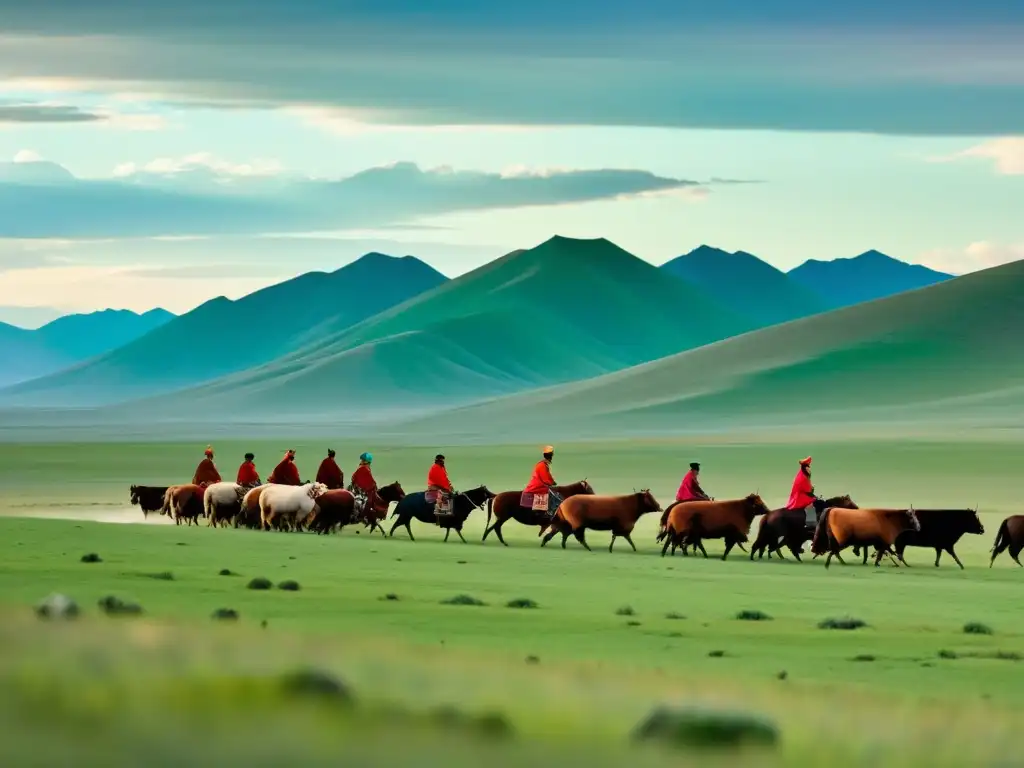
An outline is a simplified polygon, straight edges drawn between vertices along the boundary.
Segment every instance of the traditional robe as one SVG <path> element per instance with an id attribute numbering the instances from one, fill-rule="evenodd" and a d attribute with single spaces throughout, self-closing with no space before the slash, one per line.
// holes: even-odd
<path id="1" fill-rule="evenodd" d="M 813 504 L 814 500 L 813 493 L 813 487 L 809 475 L 801 468 L 798 472 L 793 482 L 791 493 L 786 509 L 791 510 L 802 510 Z"/>
<path id="2" fill-rule="evenodd" d="M 537 463 L 534 468 L 530 481 L 525 490 L 526 493 L 542 494 L 549 492 L 549 487 L 555 485 L 555 481 L 550 470 L 550 462 L 545 459 Z"/>
<path id="3" fill-rule="evenodd" d="M 359 489 L 368 494 L 376 490 L 377 485 L 372 473 L 370 466 L 366 464 L 362 464 L 356 469 L 351 478 L 351 482 L 352 486 Z"/>
<path id="4" fill-rule="evenodd" d="M 269 483 L 289 485 L 297 486 L 302 484 L 299 471 L 294 461 L 290 456 L 286 456 L 274 469 L 268 479 Z"/>
<path id="5" fill-rule="evenodd" d="M 330 489 L 339 489 L 344 487 L 343 477 L 343 473 L 333 457 L 327 457 L 321 463 L 316 476 L 316 482 L 324 484 Z"/>
<path id="6" fill-rule="evenodd" d="M 452 494 L 453 490 L 445 467 L 439 464 L 433 463 L 428 471 L 427 482 L 428 490 L 442 490 Z"/>
<path id="7" fill-rule="evenodd" d="M 208 457 L 202 460 L 197 467 L 191 483 L 195 485 L 209 485 L 221 482 L 221 477 L 212 459 Z"/>
<path id="8" fill-rule="evenodd" d="M 260 478 L 254 463 L 247 460 L 240 465 L 237 475 L 236 484 L 244 486 L 254 486 L 260 484 Z"/>
<path id="9" fill-rule="evenodd" d="M 707 500 L 707 496 L 697 481 L 696 473 L 691 469 L 684 477 L 676 495 L 676 501 L 680 502 L 700 500 Z"/>

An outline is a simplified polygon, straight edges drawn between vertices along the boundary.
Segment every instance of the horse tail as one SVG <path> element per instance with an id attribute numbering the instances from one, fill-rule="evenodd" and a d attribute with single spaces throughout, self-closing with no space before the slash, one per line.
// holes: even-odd
<path id="1" fill-rule="evenodd" d="M 211 517 L 213 503 L 212 498 L 212 494 L 204 493 L 203 495 L 202 504 L 204 513 L 207 518 Z"/>
<path id="2" fill-rule="evenodd" d="M 999 527 L 991 552 L 995 555 L 1000 553 L 1009 546 L 1008 520 L 1004 520 Z"/>
<path id="3" fill-rule="evenodd" d="M 822 554 L 827 550 L 828 532 L 828 527 L 831 508 L 829 507 L 822 512 L 813 535 L 811 549 L 814 554 Z"/>
<path id="4" fill-rule="evenodd" d="M 172 489 L 168 488 L 165 492 L 163 502 L 159 513 L 171 517 L 171 499 Z"/>

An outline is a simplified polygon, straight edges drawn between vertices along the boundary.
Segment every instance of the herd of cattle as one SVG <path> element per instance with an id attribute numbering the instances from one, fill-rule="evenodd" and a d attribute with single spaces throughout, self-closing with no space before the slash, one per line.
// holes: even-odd
<path id="1" fill-rule="evenodd" d="M 471 512 L 487 508 L 484 541 L 492 531 L 503 545 L 502 527 L 511 520 L 538 528 L 542 547 L 560 533 L 562 548 L 571 534 L 587 549 L 586 530 L 611 532 L 610 552 L 617 538 L 624 538 L 636 552 L 631 536 L 639 519 L 647 513 L 662 512 L 657 541 L 662 542 L 662 554 L 699 550 L 707 558 L 703 540 L 722 539 L 725 546 L 723 561 L 736 545 L 745 551 L 754 518 L 762 517 L 749 557 L 782 556 L 784 547 L 799 561 L 807 543 L 815 558 L 826 554 L 825 567 L 848 546 L 866 563 L 870 547 L 875 549 L 875 566 L 887 555 L 895 565 L 909 565 L 903 557 L 907 547 L 934 548 L 936 567 L 945 551 L 963 568 L 954 547 L 964 534 L 982 535 L 985 531 L 976 509 L 860 509 L 848 495 L 815 501 L 815 520 L 808 520 L 803 510 L 769 509 L 757 493 L 736 500 L 676 502 L 663 510 L 648 489 L 622 496 L 599 496 L 587 480 L 551 489 L 563 500 L 553 516 L 521 505 L 521 490 L 495 494 L 485 486 L 454 494 L 450 511 L 439 515 L 424 492 L 406 494 L 398 481 L 379 488 L 373 502 L 364 504 L 350 491 L 308 482 L 299 486 L 265 484 L 249 488 L 225 481 L 205 487 L 195 485 L 157 486 L 131 485 L 131 504 L 140 506 L 145 515 L 159 513 L 188 526 L 205 517 L 209 526 L 330 533 L 356 523 L 390 537 L 403 526 L 412 540 L 412 519 L 446 529 L 445 542 L 453 529 L 463 542 L 462 529 Z M 1006 549 L 1017 564 L 1024 545 L 1024 515 L 1013 515 L 1001 522 L 992 550 L 990 565 Z M 394 503 L 394 524 L 386 535 L 383 524 Z"/>

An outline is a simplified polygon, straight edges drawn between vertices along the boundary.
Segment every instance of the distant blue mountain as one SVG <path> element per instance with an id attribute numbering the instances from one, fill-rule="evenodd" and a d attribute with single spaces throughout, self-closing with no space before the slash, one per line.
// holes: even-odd
<path id="1" fill-rule="evenodd" d="M 752 320 L 758 328 L 826 311 L 830 308 L 817 294 L 792 280 L 784 273 L 750 253 L 739 251 L 732 253 L 706 245 L 701 246 L 662 265 L 663 271 L 701 288 L 722 304 Z"/>
<path id="2" fill-rule="evenodd" d="M 176 316 L 164 309 L 155 309 L 140 315 L 131 311 L 109 309 L 92 313 L 66 315 L 33 331 L 0 322 L 0 387 L 48 375 L 102 354 L 128 343 L 163 325 Z"/>
<path id="3" fill-rule="evenodd" d="M 832 308 L 837 308 L 874 300 L 925 287 L 953 278 L 950 274 L 939 272 L 920 265 L 908 264 L 875 250 L 870 250 L 852 258 L 841 258 L 829 261 L 809 260 L 787 273 L 790 280 L 817 294 Z"/>

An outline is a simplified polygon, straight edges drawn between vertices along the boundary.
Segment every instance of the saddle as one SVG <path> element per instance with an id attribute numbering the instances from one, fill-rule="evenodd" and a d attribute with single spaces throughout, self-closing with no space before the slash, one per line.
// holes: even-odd
<path id="1" fill-rule="evenodd" d="M 425 492 L 425 502 L 434 506 L 434 513 L 440 523 L 441 519 L 451 517 L 453 513 L 453 494 L 449 494 L 443 491 L 435 490 L 429 490 Z"/>
<path id="2" fill-rule="evenodd" d="M 542 513 L 550 517 L 561 503 L 561 500 L 558 495 L 551 492 L 533 493 L 524 491 L 521 495 L 520 502 L 520 506 L 524 509 Z"/>

